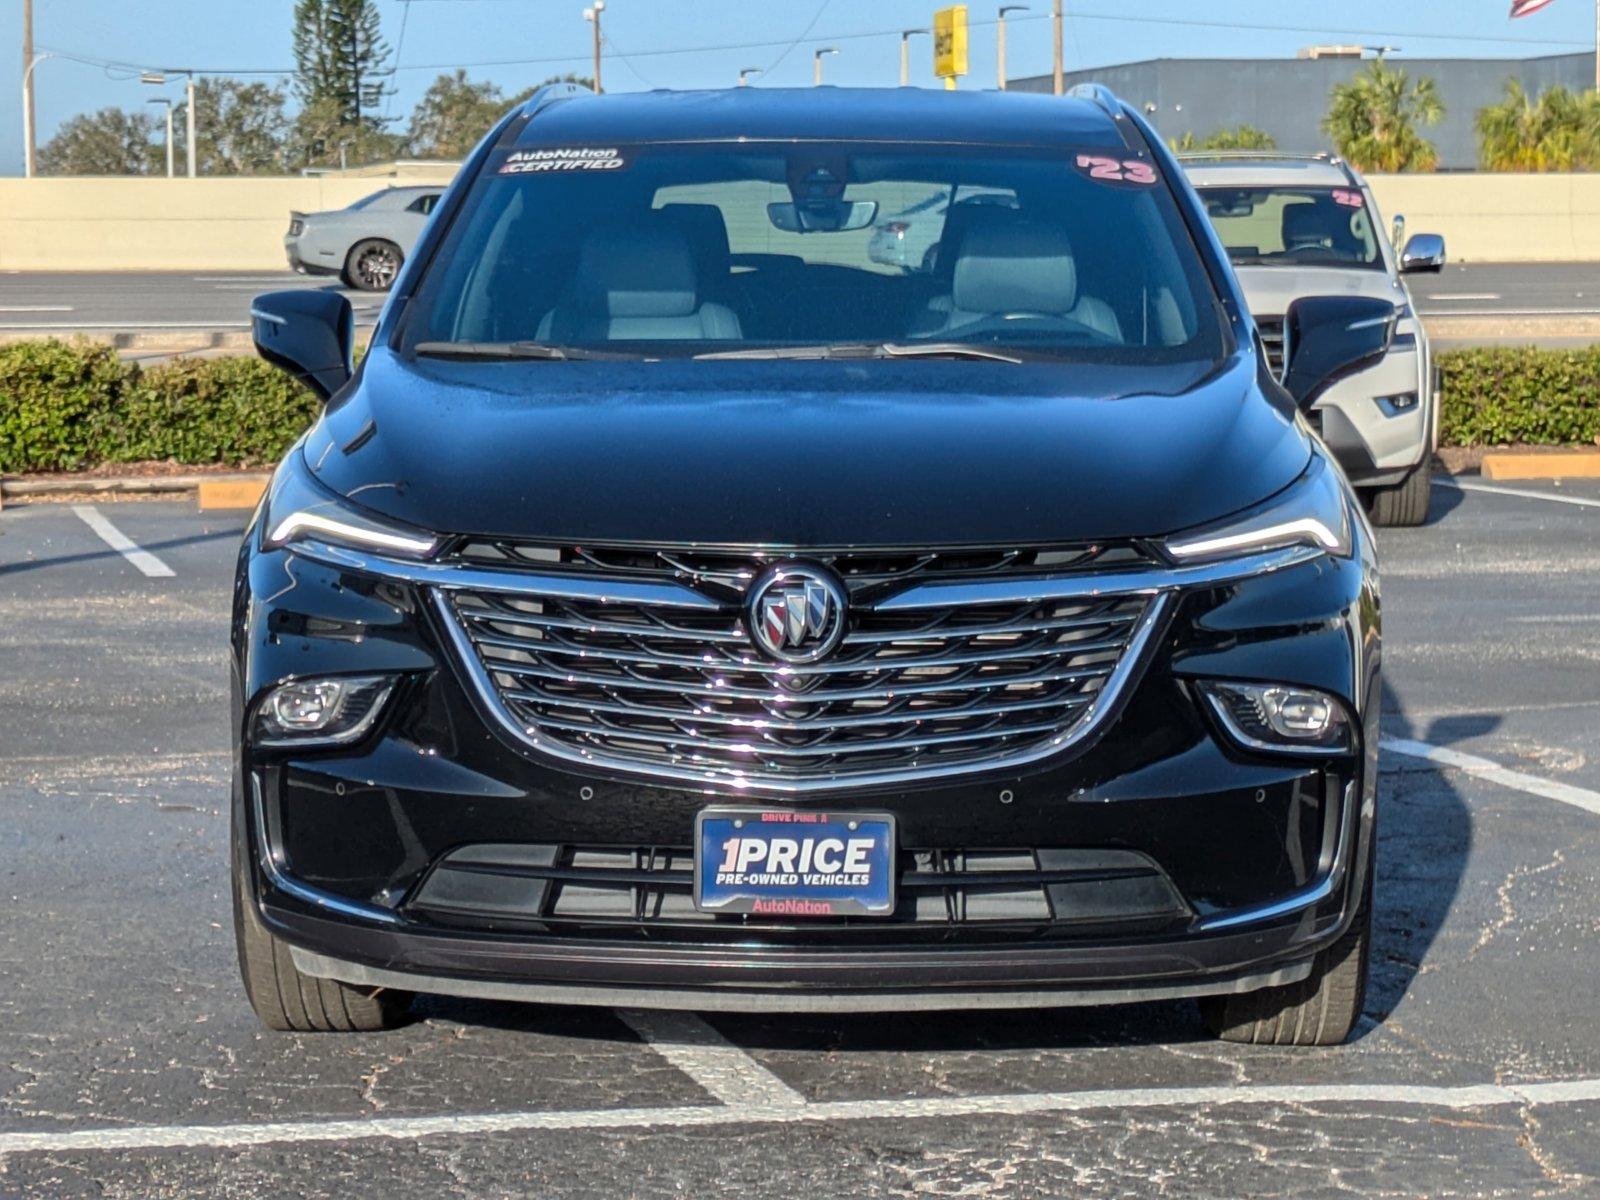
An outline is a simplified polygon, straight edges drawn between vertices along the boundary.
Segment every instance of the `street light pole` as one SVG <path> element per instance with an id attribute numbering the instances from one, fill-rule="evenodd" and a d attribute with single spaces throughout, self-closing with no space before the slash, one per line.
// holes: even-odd
<path id="1" fill-rule="evenodd" d="M 593 6 L 583 10 L 584 19 L 592 24 L 593 44 L 593 89 L 596 94 L 602 93 L 601 62 L 602 44 L 601 15 L 605 7 L 604 0 L 595 0 Z"/>
<path id="2" fill-rule="evenodd" d="M 159 104 L 164 106 L 165 112 L 165 140 L 166 176 L 169 180 L 175 177 L 175 149 L 173 141 L 173 125 L 172 102 L 169 98 L 162 97 L 147 101 L 148 104 Z"/>
<path id="3" fill-rule="evenodd" d="M 826 56 L 839 54 L 838 48 L 820 48 L 814 52 L 814 65 L 813 80 L 814 86 L 821 86 L 823 79 L 822 60 Z"/>
<path id="4" fill-rule="evenodd" d="M 899 82 L 902 87 L 909 86 L 910 76 L 909 40 L 910 36 L 927 35 L 930 31 L 924 28 L 901 30 L 900 55 L 900 71 Z"/>
<path id="5" fill-rule="evenodd" d="M 997 81 L 999 90 L 1007 90 L 1007 29 L 1006 18 L 1008 13 L 1019 11 L 1028 11 L 1029 5 L 1005 5 L 998 8 L 997 16 Z"/>
<path id="6" fill-rule="evenodd" d="M 187 177 L 193 179 L 197 177 L 197 145 L 196 85 L 194 73 L 190 72 L 187 77 L 186 90 L 186 141 Z M 169 102 L 168 113 L 168 139 L 169 177 L 172 173 L 171 166 L 171 113 Z"/>
<path id="7" fill-rule="evenodd" d="M 24 157 L 25 177 L 32 177 L 34 170 L 35 136 L 33 110 L 32 70 L 35 65 L 33 38 L 33 15 L 32 0 L 23 0 L 22 55 L 23 74 L 22 97 L 24 132 Z"/>
<path id="8" fill-rule="evenodd" d="M 1064 94 L 1064 31 L 1063 0 L 1053 0 L 1053 93 L 1058 96 Z"/>

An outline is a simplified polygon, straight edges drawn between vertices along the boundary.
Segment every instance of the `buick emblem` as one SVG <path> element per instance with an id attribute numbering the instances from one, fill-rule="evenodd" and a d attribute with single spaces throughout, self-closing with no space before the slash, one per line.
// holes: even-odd
<path id="1" fill-rule="evenodd" d="M 819 569 L 797 564 L 777 564 L 758 576 L 747 593 L 746 621 L 753 641 L 770 657 L 789 663 L 816 662 L 834 650 L 844 636 L 848 601 L 845 591 L 835 578 Z"/>

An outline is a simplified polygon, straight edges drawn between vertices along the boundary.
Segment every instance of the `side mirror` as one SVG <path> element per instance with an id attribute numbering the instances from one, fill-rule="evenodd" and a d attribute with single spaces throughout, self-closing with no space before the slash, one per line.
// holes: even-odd
<path id="1" fill-rule="evenodd" d="M 1441 235 L 1421 233 L 1410 238 L 1401 254 L 1400 269 L 1402 273 L 1416 273 L 1420 272 L 1437 273 L 1441 271 L 1446 261 L 1446 248 L 1444 239 Z"/>
<path id="2" fill-rule="evenodd" d="M 354 334 L 353 310 L 347 298 L 335 292 L 316 289 L 298 289 L 268 293 L 255 297 L 250 310 L 254 346 L 263 359 L 295 376 L 327 400 L 349 380 L 353 372 L 352 358 Z"/>
<path id="3" fill-rule="evenodd" d="M 1316 296 L 1299 299 L 1289 306 L 1284 325 L 1285 387 L 1304 410 L 1335 382 L 1382 359 L 1391 345 L 1400 310 L 1387 300 L 1353 296 Z"/>

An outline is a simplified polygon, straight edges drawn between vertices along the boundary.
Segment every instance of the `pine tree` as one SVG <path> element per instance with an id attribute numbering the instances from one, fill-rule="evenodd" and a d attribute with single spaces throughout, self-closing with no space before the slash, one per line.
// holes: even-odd
<path id="1" fill-rule="evenodd" d="M 295 88 L 304 108 L 331 106 L 341 126 L 367 125 L 376 128 L 385 122 L 373 112 L 384 97 L 390 49 L 382 37 L 379 15 L 374 0 L 296 0 L 293 46 L 297 69 Z"/>

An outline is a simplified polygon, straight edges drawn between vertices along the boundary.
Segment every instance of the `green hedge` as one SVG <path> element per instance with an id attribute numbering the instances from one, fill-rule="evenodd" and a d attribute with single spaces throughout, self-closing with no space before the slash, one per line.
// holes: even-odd
<path id="1" fill-rule="evenodd" d="M 152 369 L 121 362 L 110 348 L 90 342 L 49 340 L 0 346 L 0 472 L 72 470 L 109 463 L 169 460 L 184 464 L 258 465 L 272 463 L 315 418 L 319 404 L 312 392 L 256 358 L 178 359 Z M 1444 381 L 1442 440 L 1445 445 L 1594 443 L 1600 436 L 1600 345 L 1579 350 L 1542 350 L 1529 347 L 1492 347 L 1445 351 L 1438 355 Z"/>
<path id="2" fill-rule="evenodd" d="M 316 417 L 320 403 L 311 392 L 280 371 L 251 356 L 207 360 L 179 358 L 152 368 L 121 362 L 110 347 L 90 342 L 51 340 L 0 345 L 0 472 L 69 470 L 109 463 L 169 460 L 189 465 L 218 464 L 245 466 L 273 463 Z"/>
<path id="3" fill-rule="evenodd" d="M 1441 440 L 1444 445 L 1560 444 L 1593 443 L 1600 438 L 1600 345 L 1574 350 L 1548 350 L 1531 347 L 1483 347 L 1445 351 L 1436 355 L 1443 373 L 1444 404 L 1442 409 Z"/>

